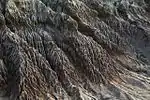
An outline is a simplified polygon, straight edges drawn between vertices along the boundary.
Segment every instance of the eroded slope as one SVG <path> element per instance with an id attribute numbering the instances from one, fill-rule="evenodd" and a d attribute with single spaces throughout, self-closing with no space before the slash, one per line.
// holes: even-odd
<path id="1" fill-rule="evenodd" d="M 111 0 L 7 0 L 9 1 L 1 0 L 0 26 L 0 84 L 0 94 L 2 99 L 15 100 L 91 100 L 148 100 L 150 97 L 149 59 L 150 61 L 149 50 L 150 43 L 149 38 L 150 29 L 149 22 L 149 1 L 139 0 L 130 1 L 128 0 L 121 0 L 117 1 Z"/>

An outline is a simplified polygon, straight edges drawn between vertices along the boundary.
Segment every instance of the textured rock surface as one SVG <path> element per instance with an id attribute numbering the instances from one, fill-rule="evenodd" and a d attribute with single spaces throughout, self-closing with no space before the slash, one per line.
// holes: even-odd
<path id="1" fill-rule="evenodd" d="M 149 100 L 150 96 L 150 17 L 150 4 L 149 0 L 1 0 L 0 3 L 0 100 Z"/>

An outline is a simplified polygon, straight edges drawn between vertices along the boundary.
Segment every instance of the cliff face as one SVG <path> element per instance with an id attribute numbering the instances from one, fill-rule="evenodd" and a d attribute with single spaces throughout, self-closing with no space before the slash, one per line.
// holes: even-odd
<path id="1" fill-rule="evenodd" d="M 0 3 L 0 99 L 3 100 L 149 100 L 150 96 L 150 17 L 150 0 L 1 0 Z"/>

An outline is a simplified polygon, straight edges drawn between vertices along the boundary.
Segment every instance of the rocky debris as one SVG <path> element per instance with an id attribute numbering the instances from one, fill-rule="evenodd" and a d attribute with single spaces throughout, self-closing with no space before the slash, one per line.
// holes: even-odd
<path id="1" fill-rule="evenodd" d="M 150 4 L 148 0 L 1 0 L 0 3 L 0 99 L 5 100 L 149 100 L 150 96 L 150 54 L 149 56 L 150 39 L 149 35 L 150 31 L 149 6 Z"/>

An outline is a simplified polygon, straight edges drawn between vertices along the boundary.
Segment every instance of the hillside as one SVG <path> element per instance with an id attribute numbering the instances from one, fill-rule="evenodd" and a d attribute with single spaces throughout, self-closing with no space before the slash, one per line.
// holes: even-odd
<path id="1" fill-rule="evenodd" d="M 149 100 L 150 96 L 150 20 L 150 0 L 0 0 L 0 100 Z"/>

